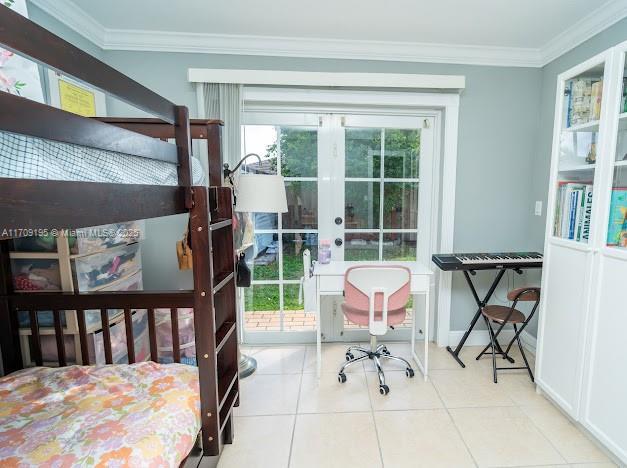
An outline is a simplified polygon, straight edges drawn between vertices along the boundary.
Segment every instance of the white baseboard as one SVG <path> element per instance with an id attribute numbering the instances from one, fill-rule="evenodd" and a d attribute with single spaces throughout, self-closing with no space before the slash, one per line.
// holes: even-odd
<path id="1" fill-rule="evenodd" d="M 488 344 L 490 340 L 489 335 L 487 330 L 473 330 L 470 334 L 465 344 L 469 346 L 479 346 Z M 536 350 L 536 338 L 525 331 L 523 331 L 520 336 L 524 348 L 535 354 Z M 464 331 L 449 331 L 449 346 L 454 348 L 459 343 L 463 336 Z M 504 339 L 499 342 L 507 342 L 513 338 L 514 334 L 513 330 L 504 331 L 498 336 Z"/>

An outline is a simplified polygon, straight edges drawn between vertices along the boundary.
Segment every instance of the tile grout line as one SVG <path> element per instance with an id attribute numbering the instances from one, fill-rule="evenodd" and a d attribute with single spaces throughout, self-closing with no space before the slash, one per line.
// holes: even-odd
<path id="1" fill-rule="evenodd" d="M 297 403 L 296 407 L 293 421 L 292 432 L 290 442 L 290 446 L 288 458 L 287 468 L 290 468 L 292 459 L 292 455 L 296 424 L 299 412 L 300 399 L 302 388 L 303 382 L 304 372 L 300 372 L 300 378 L 299 389 L 297 395 Z M 303 360 L 301 368 L 304 371 L 307 355 L 307 350 L 305 347 L 305 351 L 303 354 Z"/>
<path id="2" fill-rule="evenodd" d="M 368 377 L 365 370 L 365 364 L 364 366 L 364 378 L 366 385 L 366 393 L 367 393 L 370 405 L 370 412 L 373 423 L 374 424 L 375 434 L 377 441 L 378 449 L 382 468 L 386 467 L 385 466 L 383 457 L 381 444 L 378 429 L 374 412 L 374 406 L 373 408 L 372 397 L 368 385 Z"/>
<path id="3" fill-rule="evenodd" d="M 475 457 L 463 436 L 460 429 L 452 416 L 437 387 L 429 376 L 429 381 L 432 385 L 442 404 L 444 409 L 445 410 L 457 433 L 476 467 L 480 467 Z"/>

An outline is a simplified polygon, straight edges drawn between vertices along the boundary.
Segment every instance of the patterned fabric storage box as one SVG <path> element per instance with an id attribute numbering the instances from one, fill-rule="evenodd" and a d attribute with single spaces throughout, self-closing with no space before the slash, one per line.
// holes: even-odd
<path id="1" fill-rule="evenodd" d="M 171 314 L 169 309 L 155 309 L 156 321 L 157 341 L 159 360 L 162 363 L 173 363 L 172 327 L 171 322 Z M 195 358 L 196 351 L 195 346 L 195 338 L 193 309 L 189 308 L 178 309 L 179 340 L 181 356 L 181 361 L 185 363 L 187 359 Z"/>
<path id="2" fill-rule="evenodd" d="M 61 281 L 58 260 L 52 259 L 11 259 L 11 268 L 13 276 L 14 287 L 16 291 L 61 291 Z"/>
<path id="3" fill-rule="evenodd" d="M 79 292 L 83 292 L 88 291 L 99 290 L 122 278 L 130 276 L 139 271 L 141 267 L 140 247 L 137 243 L 116 248 L 100 253 L 76 258 L 74 262 L 74 273 Z"/>
<path id="4" fill-rule="evenodd" d="M 76 230 L 76 235 L 70 238 L 70 250 L 72 254 L 82 255 L 94 253 L 120 246 L 130 244 L 141 240 L 145 229 L 143 221 L 134 221 L 132 222 L 121 223 L 99 226 Z"/>

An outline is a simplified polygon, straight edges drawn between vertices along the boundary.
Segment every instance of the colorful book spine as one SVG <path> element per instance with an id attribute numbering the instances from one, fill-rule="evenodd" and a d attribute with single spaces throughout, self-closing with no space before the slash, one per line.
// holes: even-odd
<path id="1" fill-rule="evenodd" d="M 570 207 L 568 229 L 568 239 L 574 239 L 575 229 L 576 215 L 578 195 L 578 191 L 573 190 L 570 195 Z"/>
<path id="2" fill-rule="evenodd" d="M 590 228 L 590 224 L 592 211 L 592 207 L 593 185 L 585 185 L 585 200 L 582 231 L 581 240 L 587 242 L 589 238 Z"/>
<path id="3" fill-rule="evenodd" d="M 612 191 L 610 206 L 610 211 L 608 229 L 607 245 L 614 246 L 627 247 L 627 187 L 615 187 Z"/>

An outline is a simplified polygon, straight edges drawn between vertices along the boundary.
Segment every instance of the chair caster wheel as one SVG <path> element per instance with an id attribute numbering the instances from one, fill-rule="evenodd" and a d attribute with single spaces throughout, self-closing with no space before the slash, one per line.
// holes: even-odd
<path id="1" fill-rule="evenodd" d="M 407 377 L 409 378 L 413 378 L 415 374 L 413 369 L 411 368 L 406 368 L 406 370 L 405 372 Z"/>
<path id="2" fill-rule="evenodd" d="M 380 385 L 379 390 L 380 394 L 383 395 L 387 395 L 389 392 L 389 387 L 386 385 Z"/>
<path id="3" fill-rule="evenodd" d="M 345 383 L 347 379 L 346 375 L 344 373 L 340 373 L 339 375 L 338 373 L 338 379 L 339 383 Z"/>
<path id="4" fill-rule="evenodd" d="M 348 352 L 347 352 L 345 356 L 346 361 L 349 361 L 354 359 L 354 355 L 352 353 Z"/>

